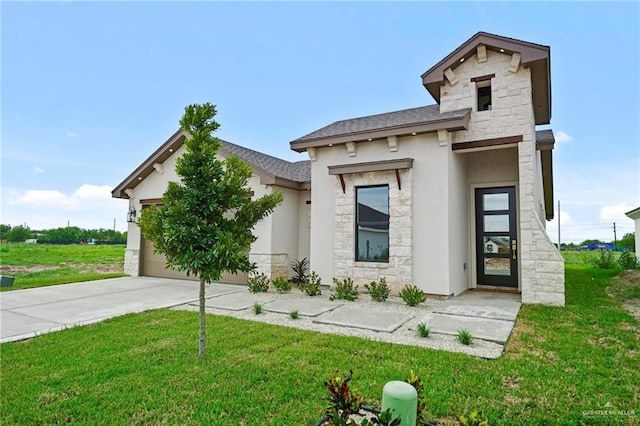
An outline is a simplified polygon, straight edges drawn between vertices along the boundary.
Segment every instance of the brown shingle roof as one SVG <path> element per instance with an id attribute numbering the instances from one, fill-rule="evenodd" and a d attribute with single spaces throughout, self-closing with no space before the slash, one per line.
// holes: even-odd
<path id="1" fill-rule="evenodd" d="M 350 119 L 337 121 L 331 124 L 297 139 L 293 143 L 305 141 L 359 133 L 426 123 L 435 122 L 465 117 L 470 112 L 469 108 L 450 112 L 440 113 L 440 105 L 430 105 L 419 107 Z"/>

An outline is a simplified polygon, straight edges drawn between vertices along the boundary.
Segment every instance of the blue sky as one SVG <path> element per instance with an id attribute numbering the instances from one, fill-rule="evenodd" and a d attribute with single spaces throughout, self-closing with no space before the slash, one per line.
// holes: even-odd
<path id="1" fill-rule="evenodd" d="M 640 9 L 637 3 L 422 3 L 352 3 L 68 2 L 1 2 L 1 108 L 2 223 L 25 224 L 35 229 L 72 225 L 88 228 L 111 228 L 126 229 L 127 201 L 110 199 L 110 191 L 176 130 L 185 105 L 209 101 L 217 105 L 220 138 L 289 160 L 307 159 L 289 149 L 290 141 L 337 120 L 431 104 L 435 102 L 421 84 L 420 75 L 480 30 L 550 46 L 553 107 L 551 125 L 558 141 L 554 152 L 555 196 L 562 202 L 562 241 L 579 241 L 586 238 L 613 239 L 612 224 L 616 221 L 619 235 L 633 230 L 633 222 L 622 213 L 640 205 Z M 555 242 L 557 229 L 554 220 L 547 228 Z"/>

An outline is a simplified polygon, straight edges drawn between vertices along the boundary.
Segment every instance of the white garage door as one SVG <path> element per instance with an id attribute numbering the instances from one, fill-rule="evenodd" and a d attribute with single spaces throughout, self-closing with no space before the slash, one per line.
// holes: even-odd
<path id="1" fill-rule="evenodd" d="M 143 244 L 142 263 L 142 268 L 141 275 L 156 277 L 196 280 L 199 278 L 192 276 L 187 277 L 186 273 L 171 269 L 166 267 L 166 260 L 163 254 L 155 254 L 151 243 L 145 240 Z M 247 282 L 247 273 L 232 274 L 224 273 L 219 282 L 225 283 L 246 284 Z"/>

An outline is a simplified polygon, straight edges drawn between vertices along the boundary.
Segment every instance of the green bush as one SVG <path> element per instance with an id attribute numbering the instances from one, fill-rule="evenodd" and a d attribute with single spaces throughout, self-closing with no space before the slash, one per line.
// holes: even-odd
<path id="1" fill-rule="evenodd" d="M 273 287 L 280 293 L 286 293 L 290 291 L 292 287 L 292 283 L 285 278 L 281 277 L 277 277 L 279 278 L 275 278 L 272 282 Z"/>
<path id="2" fill-rule="evenodd" d="M 430 333 L 430 328 L 424 323 L 420 322 L 417 326 L 417 332 L 419 336 L 424 338 L 429 337 Z"/>
<path id="3" fill-rule="evenodd" d="M 612 252 L 608 251 L 602 251 L 595 255 L 590 258 L 590 263 L 593 267 L 601 269 L 612 269 L 616 268 L 615 258 Z"/>
<path id="4" fill-rule="evenodd" d="M 255 315 L 259 315 L 263 312 L 263 308 L 262 305 L 256 302 L 253 306 L 253 310 L 255 314 Z"/>
<path id="5" fill-rule="evenodd" d="M 295 319 L 294 320 L 299 318 L 299 314 L 297 310 L 292 310 L 290 313 L 290 314 L 291 319 Z"/>
<path id="6" fill-rule="evenodd" d="M 320 278 L 313 270 L 308 277 L 307 281 L 299 287 L 305 293 L 310 296 L 316 296 L 321 295 L 321 288 L 320 290 L 321 280 Z"/>
<path id="7" fill-rule="evenodd" d="M 426 301 L 426 297 L 420 289 L 413 285 L 407 285 L 403 287 L 399 293 L 399 295 L 404 301 L 408 306 L 415 306 Z"/>
<path id="8" fill-rule="evenodd" d="M 457 333 L 456 338 L 461 344 L 466 345 L 471 345 L 473 341 L 473 337 L 471 333 L 468 330 L 464 329 L 459 329 L 458 334 Z"/>
<path id="9" fill-rule="evenodd" d="M 638 260 L 635 253 L 629 252 L 623 252 L 618 259 L 618 263 L 624 270 L 637 269 L 638 267 Z"/>
<path id="10" fill-rule="evenodd" d="M 267 292 L 269 287 L 269 280 L 266 275 L 262 273 L 258 273 L 254 272 L 248 279 L 247 283 L 249 291 L 253 293 L 263 292 Z"/>
<path id="11" fill-rule="evenodd" d="M 330 295 L 329 299 L 332 300 L 341 299 L 351 301 L 355 301 L 359 295 L 358 290 L 358 286 L 353 284 L 353 280 L 348 277 L 343 280 L 339 280 L 333 277 L 333 282 L 335 285 L 335 291 Z"/>
<path id="12" fill-rule="evenodd" d="M 382 302 L 386 301 L 390 293 L 390 290 L 388 286 L 384 277 L 382 277 L 379 282 L 373 281 L 369 284 L 365 284 L 364 288 L 368 290 L 373 301 Z"/>

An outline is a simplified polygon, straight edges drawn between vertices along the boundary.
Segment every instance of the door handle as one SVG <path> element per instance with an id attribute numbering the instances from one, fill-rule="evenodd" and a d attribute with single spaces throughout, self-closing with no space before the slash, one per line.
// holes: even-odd
<path id="1" fill-rule="evenodd" d="M 518 257 L 516 255 L 517 247 L 517 243 L 515 239 L 511 241 L 512 257 L 514 260 Z"/>

